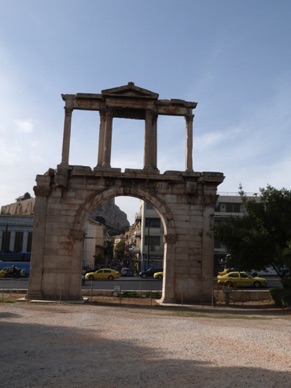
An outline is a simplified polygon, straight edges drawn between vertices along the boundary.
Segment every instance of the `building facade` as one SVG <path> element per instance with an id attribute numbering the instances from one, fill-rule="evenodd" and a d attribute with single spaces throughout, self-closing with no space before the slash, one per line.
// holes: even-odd
<path id="1" fill-rule="evenodd" d="M 236 195 L 232 193 L 233 194 L 224 195 L 220 194 L 217 201 L 215 209 L 214 220 L 215 223 L 223 222 L 228 218 L 232 216 L 237 217 L 243 216 L 246 210 L 244 205 L 242 202 L 241 196 L 237 193 Z M 217 275 L 218 271 L 222 269 L 220 262 L 225 259 L 228 252 L 225 246 L 220 241 L 216 240 L 214 242 L 214 274 Z M 254 194 L 248 193 L 247 196 L 248 199 L 256 199 L 258 202 L 260 198 L 255 192 Z"/>
<path id="2" fill-rule="evenodd" d="M 32 236 L 33 215 L 27 215 L 23 216 L 17 215 L 16 216 L 10 215 L 0 215 L 0 242 L 1 252 L 31 252 Z"/>
<path id="3" fill-rule="evenodd" d="M 31 252 L 32 240 L 33 213 L 34 203 L 34 198 L 22 196 L 16 199 L 17 202 L 7 205 L 1 207 L 0 224 L 0 252 Z"/>
<path id="4" fill-rule="evenodd" d="M 92 219 L 88 219 L 85 225 L 84 229 L 85 233 L 83 253 L 83 266 L 86 267 L 95 268 L 98 264 L 99 261 L 104 259 L 104 248 L 106 247 L 107 241 L 109 237 L 107 232 L 107 228 L 102 224 Z"/>
<path id="5" fill-rule="evenodd" d="M 127 232 L 127 243 L 130 248 L 131 255 L 138 264 L 140 270 L 145 270 L 151 267 L 156 268 L 163 268 L 164 231 L 162 223 L 158 213 L 151 205 L 141 200 L 140 210 L 136 215 L 135 223 L 131 226 Z M 223 221 L 230 216 L 243 216 L 245 213 L 245 208 L 240 195 L 233 193 L 228 194 L 219 194 L 215 209 L 214 218 L 214 223 L 218 223 Z M 214 274 L 216 275 L 220 269 L 220 261 L 226 257 L 227 251 L 225 246 L 219 241 L 215 239 L 213 256 L 214 262 Z M 255 198 L 259 200 L 256 194 L 248 194 L 248 198 Z"/>
<path id="6" fill-rule="evenodd" d="M 141 201 L 141 215 L 142 219 L 141 226 L 141 241 L 140 245 L 141 253 L 140 251 L 141 268 L 143 271 L 151 267 L 156 268 L 163 268 L 164 250 L 164 230 L 161 218 L 155 208 L 148 203 Z"/>

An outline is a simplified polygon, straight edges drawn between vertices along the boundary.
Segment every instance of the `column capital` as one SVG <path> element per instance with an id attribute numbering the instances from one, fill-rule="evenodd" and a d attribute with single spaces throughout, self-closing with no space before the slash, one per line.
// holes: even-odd
<path id="1" fill-rule="evenodd" d="M 72 116 L 73 109 L 74 108 L 65 106 L 64 108 L 65 112 L 65 116 Z"/>
<path id="2" fill-rule="evenodd" d="M 195 115 L 193 114 L 186 114 L 185 117 L 186 121 L 191 122 L 193 122 Z"/>
<path id="3" fill-rule="evenodd" d="M 106 108 L 106 110 L 104 112 L 106 116 L 106 117 L 111 118 L 113 118 L 113 112 L 111 108 Z"/>
<path id="4" fill-rule="evenodd" d="M 99 111 L 99 115 L 101 119 L 105 119 L 106 117 L 106 110 L 104 109 L 100 109 Z"/>

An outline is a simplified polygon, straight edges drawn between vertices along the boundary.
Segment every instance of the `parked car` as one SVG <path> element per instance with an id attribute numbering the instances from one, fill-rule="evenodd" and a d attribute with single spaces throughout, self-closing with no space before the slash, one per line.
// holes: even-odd
<path id="1" fill-rule="evenodd" d="M 120 273 L 112 269 L 108 268 L 104 268 L 93 272 L 90 272 L 85 275 L 85 279 L 88 280 L 112 280 L 116 279 L 120 277 Z"/>
<path id="2" fill-rule="evenodd" d="M 157 272 L 161 272 L 164 270 L 161 268 L 149 268 L 149 269 L 145 271 L 141 271 L 139 274 L 140 277 L 145 278 L 153 277 L 153 275 Z"/>
<path id="3" fill-rule="evenodd" d="M 163 272 L 156 272 L 155 274 L 154 272 L 153 278 L 155 279 L 162 280 L 163 278 Z"/>
<path id="4" fill-rule="evenodd" d="M 134 270 L 125 267 L 121 269 L 121 273 L 120 271 L 122 277 L 133 277 L 134 275 Z"/>
<path id="5" fill-rule="evenodd" d="M 217 283 L 221 285 L 224 285 L 230 287 L 253 287 L 257 288 L 268 285 L 267 284 L 267 282 L 265 278 L 258 277 L 254 277 L 245 272 L 242 272 L 236 271 L 234 272 L 230 272 L 226 274 L 217 276 Z"/>

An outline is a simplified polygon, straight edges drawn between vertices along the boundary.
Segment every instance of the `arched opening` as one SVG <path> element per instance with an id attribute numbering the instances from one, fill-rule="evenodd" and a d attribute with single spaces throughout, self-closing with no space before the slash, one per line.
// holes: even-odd
<path id="1" fill-rule="evenodd" d="M 132 245 L 128 247 L 127 257 L 123 257 L 123 261 L 106 258 L 104 262 L 98 264 L 102 264 L 108 266 L 115 266 L 120 264 L 119 269 L 123 266 L 128 265 L 137 274 L 150 268 L 164 272 L 164 278 L 166 278 L 167 258 L 167 242 L 165 237 L 170 229 L 173 235 L 173 218 L 171 213 L 166 204 L 158 197 L 145 192 L 137 191 L 126 196 L 126 198 L 134 198 L 143 202 L 137 211 L 137 220 L 141 224 L 133 232 L 135 235 L 128 236 L 128 243 L 131 236 Z M 75 240 L 76 247 L 72 250 L 76 254 L 75 260 L 81 262 L 83 257 L 83 249 L 86 238 L 86 227 L 87 221 L 94 209 L 103 203 L 112 199 L 124 196 L 124 192 L 118 193 L 116 189 L 109 189 L 106 193 L 91 195 L 81 206 L 75 218 L 75 231 L 80 230 L 84 235 L 83 241 Z M 138 249 L 134 249 L 134 244 L 139 240 Z M 79 244 L 83 244 L 81 249 L 76 248 Z M 136 235 L 139 229 L 140 235 Z M 96 266 L 96 261 L 93 265 Z"/>
<path id="2" fill-rule="evenodd" d="M 161 217 L 157 210 L 151 204 L 140 199 L 128 196 L 129 197 L 116 197 L 97 206 L 89 215 L 84 225 L 84 237 L 82 261 L 83 269 L 98 269 L 102 266 L 114 267 L 119 270 L 123 267 L 127 267 L 138 276 L 141 271 L 145 271 L 150 268 L 162 271 L 164 264 L 164 225 Z M 130 209 L 131 215 L 129 219 L 127 213 L 123 207 L 119 207 L 117 203 L 119 199 L 123 199 L 122 203 Z M 118 249 L 114 249 L 115 245 L 114 239 L 118 244 Z"/>

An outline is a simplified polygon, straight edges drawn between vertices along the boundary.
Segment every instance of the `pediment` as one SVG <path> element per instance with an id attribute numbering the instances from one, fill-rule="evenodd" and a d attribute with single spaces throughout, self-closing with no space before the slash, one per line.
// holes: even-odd
<path id="1" fill-rule="evenodd" d="M 158 99 L 159 95 L 158 94 L 143 88 L 137 86 L 132 82 L 130 82 L 126 85 L 104 90 L 101 92 L 103 96 L 110 96 L 115 97 L 113 96 L 123 97 L 121 96 L 128 97 L 134 97 L 145 98 Z"/>

